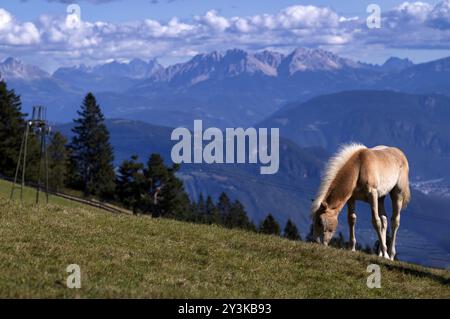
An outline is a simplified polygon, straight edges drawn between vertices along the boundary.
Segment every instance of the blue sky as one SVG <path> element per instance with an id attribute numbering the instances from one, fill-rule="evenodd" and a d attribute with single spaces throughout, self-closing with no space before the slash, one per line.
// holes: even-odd
<path id="1" fill-rule="evenodd" d="M 76 1 L 17 0 L 13 0 L 0 5 L 23 20 L 33 20 L 42 14 L 52 14 L 57 15 L 63 13 L 69 3 L 78 3 L 82 8 L 86 20 L 101 20 L 115 22 L 121 22 L 133 20 L 140 20 L 148 18 L 168 20 L 174 16 L 182 18 L 190 18 L 194 15 L 199 15 L 211 9 L 215 9 L 225 16 L 242 16 L 275 12 L 289 6 L 301 4 L 306 5 L 329 6 L 339 13 L 353 15 L 365 15 L 367 5 L 374 3 L 378 4 L 382 9 L 389 9 L 402 1 L 390 0 L 318 0 L 313 1 L 271 0 L 160 0 L 155 3 L 150 0 L 125 0 L 111 1 L 97 4 L 93 1 L 86 0 Z M 439 1 L 426 1 L 431 4 L 435 4 Z"/>
<path id="2" fill-rule="evenodd" d="M 416 62 L 422 62 L 450 55 L 450 0 L 407 2 L 392 0 L 359 0 L 333 1 L 327 0 L 305 1 L 277 0 L 136 0 L 132 1 L 118 0 L 88 0 L 72 1 L 79 4 L 81 11 L 81 19 L 75 27 L 68 25 L 68 19 L 74 17 L 65 12 L 70 0 L 15 0 L 0 4 L 0 58 L 12 56 L 37 64 L 50 71 L 62 65 L 103 63 L 112 59 L 127 60 L 134 58 L 150 59 L 156 56 L 164 65 L 185 60 L 199 53 L 236 47 L 252 51 L 270 49 L 286 52 L 301 46 L 322 48 L 353 59 L 376 63 L 381 63 L 392 55 L 409 58 Z M 368 15 L 366 8 L 369 3 L 376 3 L 382 8 L 382 29 L 368 29 L 365 22 Z"/>

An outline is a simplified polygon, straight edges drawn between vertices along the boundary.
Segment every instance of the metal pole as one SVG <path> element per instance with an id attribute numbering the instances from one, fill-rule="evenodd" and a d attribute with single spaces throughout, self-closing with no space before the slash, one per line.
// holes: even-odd
<path id="1" fill-rule="evenodd" d="M 10 198 L 12 200 L 14 195 L 14 191 L 16 186 L 19 172 L 20 168 L 20 166 L 23 150 L 26 133 L 26 128 L 25 128 L 21 143 L 18 160 L 17 166 L 16 168 L 14 180 L 12 186 Z"/>
<path id="2" fill-rule="evenodd" d="M 36 106 L 33 107 L 32 116 L 32 121 L 35 119 L 36 115 Z"/>
<path id="3" fill-rule="evenodd" d="M 46 183 L 46 201 L 47 205 L 49 201 L 49 182 L 48 165 L 48 157 L 47 146 L 47 142 L 46 140 L 48 136 L 46 136 L 44 140 L 45 161 L 45 165 Z M 48 133 L 47 129 L 46 132 Z"/>
<path id="4" fill-rule="evenodd" d="M 24 155 L 23 159 L 22 178 L 21 189 L 20 198 L 22 203 L 23 201 L 23 191 L 25 183 L 25 177 L 26 163 L 27 151 L 28 143 L 28 139 L 30 124 L 32 123 L 28 122 L 27 123 L 27 124 L 25 136 Z"/>
<path id="5" fill-rule="evenodd" d="M 38 140 L 40 140 L 39 150 L 38 169 L 37 192 L 36 190 L 36 204 L 40 203 L 39 202 L 39 198 L 41 185 L 41 174 L 42 162 L 43 144 L 42 137 L 44 136 L 42 131 L 42 127 L 39 127 L 38 130 Z M 40 107 L 39 109 L 39 114 L 40 112 Z"/>

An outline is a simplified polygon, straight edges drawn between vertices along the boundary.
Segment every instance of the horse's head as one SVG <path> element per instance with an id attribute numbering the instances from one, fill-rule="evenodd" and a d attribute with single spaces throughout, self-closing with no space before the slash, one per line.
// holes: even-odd
<path id="1" fill-rule="evenodd" d="M 338 224 L 338 220 L 337 215 L 333 209 L 329 208 L 327 204 L 323 202 L 318 209 L 314 212 L 313 217 L 313 235 L 316 242 L 321 243 L 328 245 L 334 234 L 337 228 Z"/>

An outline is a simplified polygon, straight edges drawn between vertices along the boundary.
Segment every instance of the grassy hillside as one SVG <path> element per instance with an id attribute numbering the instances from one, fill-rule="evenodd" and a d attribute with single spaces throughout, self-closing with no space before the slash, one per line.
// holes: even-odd
<path id="1" fill-rule="evenodd" d="M 152 298 L 163 297 L 197 298 L 214 297 L 332 298 L 345 297 L 357 298 L 366 297 L 396 298 L 407 297 L 450 297 L 450 275 L 446 271 L 429 269 L 405 263 L 390 262 L 366 255 L 285 240 L 280 238 L 204 225 L 196 225 L 168 220 L 112 214 L 62 200 L 53 198 L 50 205 L 36 207 L 30 204 L 21 205 L 8 201 L 9 185 L 0 180 L 0 284 L 0 297 L 148 297 Z M 368 289 L 366 285 L 366 267 L 372 263 L 379 263 L 382 269 L 382 289 Z M 74 263 L 80 265 L 82 274 L 82 288 L 73 290 L 66 288 L 66 266 Z M 29 191 L 27 198 L 32 198 L 33 193 Z"/>

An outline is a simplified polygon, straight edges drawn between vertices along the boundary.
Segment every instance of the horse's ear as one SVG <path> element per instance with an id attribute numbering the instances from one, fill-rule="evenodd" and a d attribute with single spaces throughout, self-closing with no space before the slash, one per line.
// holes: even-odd
<path id="1" fill-rule="evenodd" d="M 325 202 L 322 202 L 320 208 L 324 210 L 327 210 L 328 206 L 329 205 Z"/>

